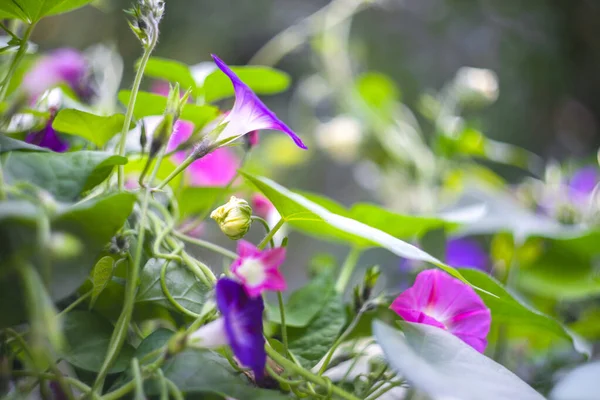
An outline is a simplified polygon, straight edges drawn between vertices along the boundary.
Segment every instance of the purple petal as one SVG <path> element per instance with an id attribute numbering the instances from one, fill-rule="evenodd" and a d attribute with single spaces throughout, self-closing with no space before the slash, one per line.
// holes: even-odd
<path id="1" fill-rule="evenodd" d="M 577 202 L 585 202 L 589 196 L 590 196 L 599 180 L 599 172 L 597 168 L 593 166 L 589 166 L 577 170 L 573 175 L 569 183 L 569 196 L 572 201 Z"/>
<path id="2" fill-rule="evenodd" d="M 486 337 L 489 332 L 491 323 L 491 315 L 489 310 L 471 287 L 464 283 L 439 270 L 426 270 L 417 275 L 414 285 L 402 293 L 395 299 L 390 308 L 407 321 L 432 325 L 449 331 L 482 353 L 487 343 Z"/>
<path id="3" fill-rule="evenodd" d="M 488 267 L 488 257 L 486 253 L 478 243 L 474 240 L 461 238 L 451 239 L 447 242 L 446 251 L 446 260 L 447 264 L 453 267 L 463 267 L 479 269 L 479 270 L 486 271 Z"/>
<path id="4" fill-rule="evenodd" d="M 63 152 L 67 151 L 69 147 L 69 143 L 66 141 L 61 139 L 56 132 L 52 127 L 52 123 L 50 120 L 45 127 L 41 131 L 28 134 L 25 139 L 25 142 L 37 145 L 41 147 L 47 148 L 53 151 L 58 152 Z"/>
<path id="5" fill-rule="evenodd" d="M 229 123 L 219 137 L 219 140 L 232 137 L 239 137 L 255 130 L 266 129 L 279 130 L 289 135 L 299 148 L 307 149 L 300 138 L 263 103 L 246 84 L 243 83 L 239 78 L 223 61 L 213 54 L 212 56 L 218 68 L 230 78 L 234 87 L 235 95 L 235 102 L 233 108 L 223 122 Z"/>
<path id="6" fill-rule="evenodd" d="M 250 298 L 242 285 L 230 278 L 220 278 L 216 285 L 216 300 L 218 308 L 224 319 L 226 332 L 230 347 L 241 364 L 252 369 L 256 380 L 261 380 L 264 376 L 264 371 L 266 363 L 265 342 L 263 335 L 263 322 L 262 318 L 264 307 L 262 297 Z"/>

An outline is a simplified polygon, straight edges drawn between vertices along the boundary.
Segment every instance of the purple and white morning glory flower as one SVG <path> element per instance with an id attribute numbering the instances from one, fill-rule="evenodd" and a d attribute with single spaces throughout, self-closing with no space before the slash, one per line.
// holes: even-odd
<path id="1" fill-rule="evenodd" d="M 235 93 L 235 101 L 232 109 L 225 117 L 221 124 L 228 123 L 225 127 L 219 134 L 216 141 L 234 140 L 243 136 L 253 131 L 265 129 L 276 130 L 286 133 L 296 144 L 299 148 L 306 149 L 306 147 L 300 138 L 282 121 L 266 106 L 246 84 L 242 82 L 238 76 L 216 55 L 212 55 L 214 61 L 218 67 L 231 81 L 233 85 Z"/>
<path id="2" fill-rule="evenodd" d="M 210 348 L 216 348 L 229 345 L 235 356 L 243 366 L 251 368 L 257 381 L 261 380 L 264 376 L 264 371 L 266 363 L 265 340 L 263 336 L 263 319 L 264 303 L 262 297 L 251 298 L 246 292 L 243 285 L 232 279 L 224 277 L 218 280 L 215 287 L 217 308 L 221 314 L 220 318 L 202 327 L 190 335 L 188 343 L 191 347 Z"/>

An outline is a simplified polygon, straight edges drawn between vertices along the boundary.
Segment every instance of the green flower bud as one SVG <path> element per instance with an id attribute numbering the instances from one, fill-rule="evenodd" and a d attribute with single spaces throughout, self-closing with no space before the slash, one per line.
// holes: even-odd
<path id="1" fill-rule="evenodd" d="M 246 200 L 237 198 L 233 195 L 229 201 L 229 202 L 219 207 L 212 212 L 210 217 L 215 220 L 224 234 L 234 241 L 242 238 L 247 233 L 250 228 L 251 223 L 252 209 Z"/>

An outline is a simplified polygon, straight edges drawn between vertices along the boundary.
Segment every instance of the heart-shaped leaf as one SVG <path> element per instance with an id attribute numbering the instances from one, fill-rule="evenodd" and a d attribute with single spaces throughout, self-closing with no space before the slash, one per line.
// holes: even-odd
<path id="1" fill-rule="evenodd" d="M 56 116 L 52 124 L 53 128 L 60 132 L 81 137 L 93 143 L 100 148 L 104 146 L 113 136 L 120 132 L 123 126 L 125 118 L 124 114 L 116 114 L 109 116 L 101 116 L 74 109 L 62 109 Z"/>

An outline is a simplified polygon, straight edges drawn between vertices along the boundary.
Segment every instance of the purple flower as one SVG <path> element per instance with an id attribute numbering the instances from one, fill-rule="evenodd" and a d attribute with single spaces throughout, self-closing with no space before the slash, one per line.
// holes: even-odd
<path id="1" fill-rule="evenodd" d="M 600 179 L 599 172 L 597 168 L 593 166 L 588 166 L 579 169 L 573 174 L 569 182 L 569 197 L 572 202 L 578 204 L 586 203 Z"/>
<path id="2" fill-rule="evenodd" d="M 263 318 L 264 305 L 262 297 L 251 298 L 246 292 L 243 285 L 229 278 L 222 278 L 217 281 L 216 288 L 216 303 L 221 314 L 220 318 L 202 327 L 190 335 L 189 345 L 207 348 L 214 348 L 226 345 L 230 346 L 235 356 L 243 366 L 251 368 L 257 381 L 263 379 L 266 362 L 265 341 L 263 334 Z"/>
<path id="3" fill-rule="evenodd" d="M 69 144 L 67 141 L 60 138 L 57 133 L 52 127 L 53 116 L 47 122 L 44 128 L 37 132 L 33 132 L 28 134 L 25 139 L 25 142 L 37 145 L 38 146 L 49 149 L 56 152 L 65 152 L 69 149 Z"/>
<path id="4" fill-rule="evenodd" d="M 231 271 L 236 277 L 242 281 L 245 289 L 249 296 L 254 297 L 259 297 L 263 291 L 270 290 L 277 291 L 281 291 L 285 290 L 287 286 L 284 277 L 278 269 L 285 260 L 286 250 L 282 247 L 266 250 L 260 250 L 251 243 L 243 240 L 238 241 L 238 257 L 231 266 Z"/>
<path id="5" fill-rule="evenodd" d="M 35 99 L 44 92 L 62 83 L 66 83 L 70 87 L 81 97 L 88 97 L 91 93 L 91 89 L 87 80 L 88 74 L 88 64 L 82 54 L 74 49 L 65 48 L 55 50 L 38 60 L 32 68 L 28 71 L 23 80 L 22 86 L 31 99 Z"/>
<path id="6" fill-rule="evenodd" d="M 281 131 L 287 134 L 301 148 L 306 149 L 306 147 L 300 138 L 267 107 L 254 93 L 247 85 L 243 83 L 235 73 L 220 59 L 216 55 L 212 55 L 213 59 L 220 70 L 228 76 L 233 85 L 235 93 L 235 99 L 234 106 L 222 122 L 227 124 L 223 131 L 218 135 L 218 141 L 231 138 L 233 140 L 255 130 L 268 129 Z"/>
<path id="7" fill-rule="evenodd" d="M 413 286 L 401 293 L 389 307 L 406 321 L 425 324 L 447 330 L 483 354 L 487 344 L 487 336 L 489 332 L 491 323 L 491 316 L 490 311 L 470 286 L 439 270 L 426 270 L 418 274 Z"/>
<path id="8" fill-rule="evenodd" d="M 487 254 L 475 240 L 462 238 L 449 239 L 446 246 L 446 263 L 453 267 L 462 267 L 478 269 L 483 271 L 487 271 L 489 263 Z"/>

